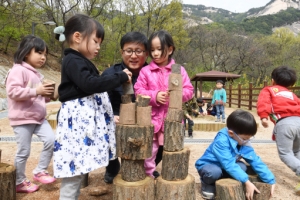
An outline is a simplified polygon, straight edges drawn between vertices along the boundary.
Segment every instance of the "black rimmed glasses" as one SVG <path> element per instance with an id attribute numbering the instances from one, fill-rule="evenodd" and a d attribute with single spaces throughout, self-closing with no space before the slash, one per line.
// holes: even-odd
<path id="1" fill-rule="evenodd" d="M 133 51 L 136 55 L 137 56 L 142 56 L 143 55 L 145 51 L 140 49 L 135 50 L 135 51 L 131 49 L 124 49 L 126 50 L 122 50 L 125 55 L 127 56 L 131 56 L 133 53 Z"/>
<path id="2" fill-rule="evenodd" d="M 242 139 L 239 135 L 232 130 L 232 131 L 242 143 L 243 144 L 247 144 L 245 143 L 249 142 L 255 138 L 253 135 L 250 139 L 246 140 Z"/>

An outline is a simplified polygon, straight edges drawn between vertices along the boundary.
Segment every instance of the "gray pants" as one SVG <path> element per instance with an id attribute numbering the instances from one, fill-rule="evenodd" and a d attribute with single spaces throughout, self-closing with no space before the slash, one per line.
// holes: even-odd
<path id="1" fill-rule="evenodd" d="M 26 164 L 28 158 L 30 154 L 31 147 L 31 143 L 32 135 L 35 134 L 40 138 L 44 145 L 43 149 L 40 155 L 40 159 L 37 166 L 33 171 L 33 175 L 43 171 L 47 169 L 50 162 L 53 154 L 54 142 L 55 138 L 54 133 L 49 123 L 45 120 L 42 124 L 27 124 L 23 125 L 13 126 L 13 130 L 15 134 L 17 145 L 17 151 L 14 163 L 16 168 L 16 183 L 17 185 L 23 182 L 26 178 L 25 172 Z"/>
<path id="2" fill-rule="evenodd" d="M 299 176 L 300 174 L 300 117 L 298 117 L 292 116 L 294 117 L 289 117 L 282 119 L 275 125 L 274 129 L 274 133 L 276 137 L 276 139 L 277 147 L 280 159 Z"/>
<path id="3" fill-rule="evenodd" d="M 84 176 L 85 175 L 80 175 L 78 176 L 63 178 L 61 183 L 60 192 L 60 196 L 59 200 L 78 200 L 78 199 L 80 192 L 81 182 Z"/>

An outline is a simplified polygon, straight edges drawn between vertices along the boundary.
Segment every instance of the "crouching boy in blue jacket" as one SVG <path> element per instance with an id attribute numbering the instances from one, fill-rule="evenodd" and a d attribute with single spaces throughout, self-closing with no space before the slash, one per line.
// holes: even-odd
<path id="1" fill-rule="evenodd" d="M 244 162 L 241 161 L 242 157 L 247 162 L 258 175 L 260 179 L 264 182 L 272 185 L 270 193 L 272 197 L 275 186 L 275 178 L 273 174 L 257 155 L 251 145 L 250 141 L 257 132 L 257 127 L 256 122 L 252 114 L 246 111 L 240 110 L 236 110 L 229 115 L 227 119 L 227 127 L 220 130 L 201 158 L 196 161 L 195 166 L 200 176 L 201 184 L 201 192 L 204 199 L 215 199 L 215 183 L 218 179 L 225 178 L 233 178 L 245 184 L 247 200 L 252 200 L 254 192 L 260 192 L 249 180 L 248 176 L 245 171 L 247 167 Z"/>

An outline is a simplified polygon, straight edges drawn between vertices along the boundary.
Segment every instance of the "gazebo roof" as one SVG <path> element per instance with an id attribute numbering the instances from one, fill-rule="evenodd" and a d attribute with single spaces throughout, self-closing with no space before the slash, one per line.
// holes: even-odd
<path id="1" fill-rule="evenodd" d="M 191 78 L 191 81 L 216 81 L 220 79 L 224 81 L 230 80 L 232 79 L 236 79 L 240 77 L 242 75 L 233 74 L 224 72 L 216 71 L 209 71 L 207 72 L 199 73 L 195 75 Z"/>

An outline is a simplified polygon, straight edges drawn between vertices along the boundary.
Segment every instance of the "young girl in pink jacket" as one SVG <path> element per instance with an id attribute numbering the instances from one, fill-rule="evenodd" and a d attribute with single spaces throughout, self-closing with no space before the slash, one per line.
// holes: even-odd
<path id="1" fill-rule="evenodd" d="M 168 82 L 171 71 L 171 65 L 176 63 L 172 58 L 175 48 L 173 40 L 171 36 L 168 32 L 162 30 L 156 32 L 151 35 L 148 42 L 150 49 L 149 54 L 152 59 L 151 63 L 147 66 L 141 69 L 138 79 L 134 87 L 136 95 L 141 94 L 151 96 L 150 104 L 152 107 L 152 123 L 154 126 L 154 133 L 153 142 L 152 157 L 145 160 L 144 166 L 147 175 L 156 177 L 160 175 L 155 170 L 156 166 L 160 161 L 162 157 L 162 150 L 164 135 L 163 137 L 164 129 L 164 120 L 168 111 L 169 101 Z M 183 67 L 181 67 L 182 83 L 183 88 L 182 91 L 183 96 L 182 97 L 183 102 L 185 102 L 192 98 L 193 92 L 193 87 L 187 73 Z"/>
<path id="2" fill-rule="evenodd" d="M 40 68 L 45 64 L 48 51 L 46 44 L 42 39 L 28 34 L 21 42 L 18 49 L 14 55 L 14 64 L 7 77 L 6 84 L 6 88 L 8 103 L 8 118 L 15 134 L 18 149 L 15 157 L 16 177 L 16 192 L 30 193 L 38 190 L 39 186 L 30 182 L 26 177 L 25 172 L 26 163 L 30 154 L 32 134 L 36 134 L 44 144 L 37 167 L 33 171 L 33 179 L 41 183 L 46 184 L 54 182 L 56 179 L 49 175 L 47 169 L 53 154 L 54 142 L 54 133 L 51 127 L 45 118 L 46 116 L 46 102 L 50 101 L 49 95 L 50 96 L 54 93 L 54 88 L 52 84 L 42 84 L 43 75 L 38 72 L 36 68 Z"/>

